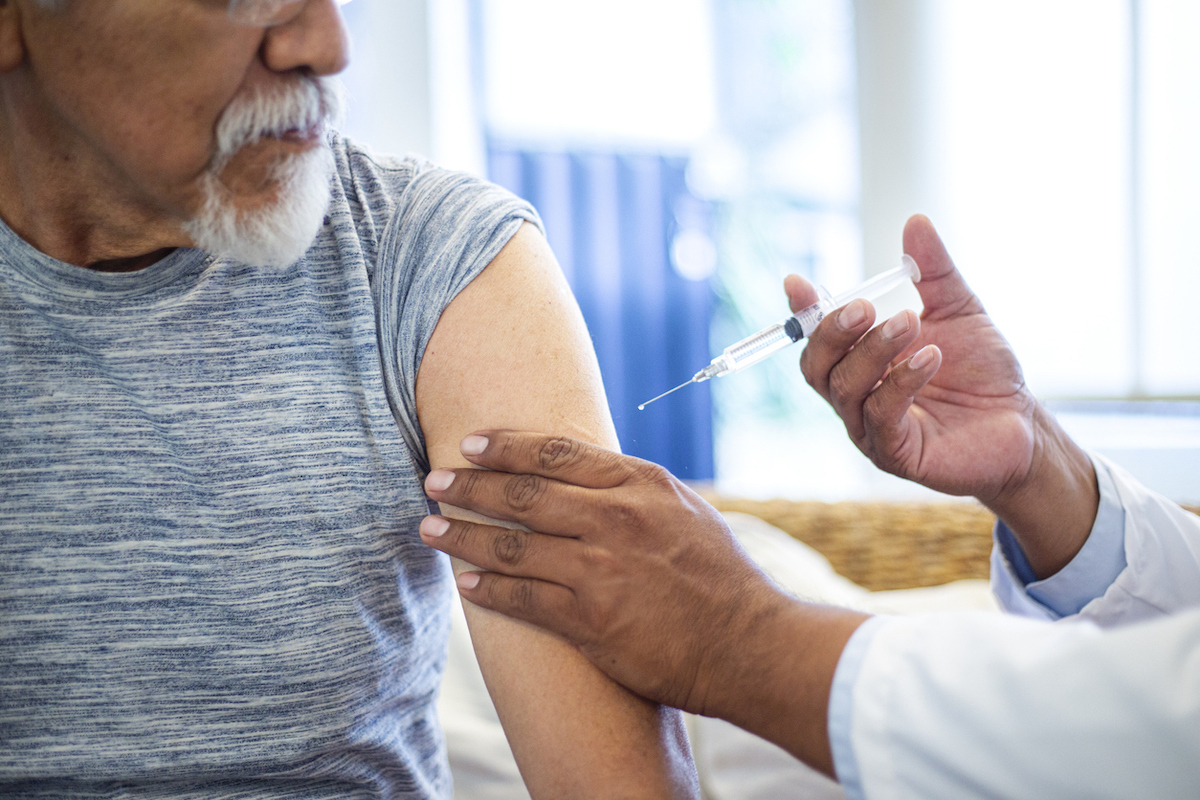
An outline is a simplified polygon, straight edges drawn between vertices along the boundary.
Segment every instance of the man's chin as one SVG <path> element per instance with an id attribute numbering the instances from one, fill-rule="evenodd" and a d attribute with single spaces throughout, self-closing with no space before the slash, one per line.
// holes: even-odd
<path id="1" fill-rule="evenodd" d="M 299 143 L 289 147 L 293 152 L 275 161 L 268 183 L 275 190 L 267 193 L 274 198 L 255 208 L 239 208 L 238 194 L 212 173 L 203 178 L 204 206 L 194 219 L 184 226 L 196 247 L 215 255 L 257 266 L 284 268 L 302 258 L 320 229 L 329 204 L 330 186 L 335 169 L 332 152 L 328 146 L 308 147 Z"/>

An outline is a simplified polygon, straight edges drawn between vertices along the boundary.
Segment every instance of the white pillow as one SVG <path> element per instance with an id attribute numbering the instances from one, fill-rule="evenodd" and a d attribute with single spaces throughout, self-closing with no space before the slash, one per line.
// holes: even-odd
<path id="1" fill-rule="evenodd" d="M 461 602 L 456 599 L 453 604 L 447 663 L 437 705 L 446 741 L 456 800 L 530 800 L 475 657 Z"/>
<path id="2" fill-rule="evenodd" d="M 529 800 L 477 664 L 460 604 L 456 602 L 452 620 L 448 660 L 438 704 L 458 800 Z M 844 606 L 875 613 L 903 613 L 971 609 L 998 609 L 985 580 L 960 581 L 940 587 L 871 593 L 835 573 L 824 556 L 755 516 L 727 512 L 724 517 L 748 553 L 782 588 L 804 599 Z M 800 762 L 781 749 L 724 721 L 686 714 L 686 720 L 705 800 L 770 800 L 799 797 L 827 800 L 846 797 L 839 785 Z"/>

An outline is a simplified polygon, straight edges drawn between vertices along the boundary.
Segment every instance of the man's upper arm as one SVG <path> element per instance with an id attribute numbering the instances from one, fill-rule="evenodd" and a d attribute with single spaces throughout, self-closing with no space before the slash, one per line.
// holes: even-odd
<path id="1" fill-rule="evenodd" d="M 615 448 L 617 444 L 584 322 L 549 248 L 537 230 L 526 223 L 476 279 L 446 308 L 425 351 L 416 386 L 417 409 L 432 468 L 469 466 L 457 448 L 462 437 L 478 429 L 507 427 L 567 435 Z M 546 633 L 467 604 L 466 613 L 479 663 L 523 776 L 534 797 L 635 797 L 694 796 L 697 788 L 679 715 L 642 700 L 610 681 L 567 644 Z M 443 508 L 446 514 L 466 517 L 466 512 Z"/>

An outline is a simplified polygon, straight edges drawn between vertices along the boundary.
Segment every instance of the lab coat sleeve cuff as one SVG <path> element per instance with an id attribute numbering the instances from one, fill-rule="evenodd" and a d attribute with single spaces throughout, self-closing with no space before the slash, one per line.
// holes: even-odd
<path id="1" fill-rule="evenodd" d="M 850 800 L 864 800 L 861 778 L 851 739 L 851 724 L 853 716 L 854 688 L 868 648 L 878 629 L 889 621 L 889 616 L 873 616 L 859 626 L 848 641 L 839 659 L 832 684 L 828 709 L 828 732 L 836 776 Z"/>
<path id="2" fill-rule="evenodd" d="M 1104 594 L 1126 566 L 1125 543 L 1125 511 L 1107 465 L 1093 458 L 1100 496 L 1097 515 L 1087 540 L 1079 552 L 1062 570 L 1043 580 L 1036 579 L 1025 555 L 1012 532 L 1004 522 L 998 521 L 995 528 L 993 556 L 993 588 L 1002 605 L 1011 612 L 1054 620 L 1077 614 L 1088 603 Z"/>

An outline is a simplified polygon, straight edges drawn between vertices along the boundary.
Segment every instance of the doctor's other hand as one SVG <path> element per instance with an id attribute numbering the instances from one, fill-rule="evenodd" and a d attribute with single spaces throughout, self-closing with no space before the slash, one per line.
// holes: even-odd
<path id="1" fill-rule="evenodd" d="M 915 285 L 925 306 L 922 315 L 906 310 L 875 327 L 875 311 L 868 301 L 857 300 L 828 316 L 813 334 L 799 362 L 806 381 L 836 410 L 854 444 L 880 469 L 947 494 L 975 496 L 1011 526 L 1039 578 L 1064 567 L 1087 539 L 1099 499 L 1090 460 L 1032 395 L 1013 351 L 959 273 L 928 218 L 912 216 L 904 228 L 904 250 L 919 264 L 922 279 Z M 805 280 L 792 275 L 784 285 L 795 311 L 809 295 Z"/>
<path id="2" fill-rule="evenodd" d="M 436 501 L 525 526 L 528 532 L 431 515 L 419 527 L 424 542 L 486 571 L 461 573 L 458 589 L 467 601 L 545 628 L 569 641 L 608 676 L 648 699 L 696 713 L 721 717 L 773 741 L 829 775 L 832 769 L 825 723 L 830 686 L 839 655 L 863 614 L 800 603 L 777 588 L 747 556 L 718 512 L 662 467 L 571 439 L 511 431 L 487 431 L 464 438 L 461 452 L 480 469 L 437 470 L 426 479 L 426 493 Z"/>

